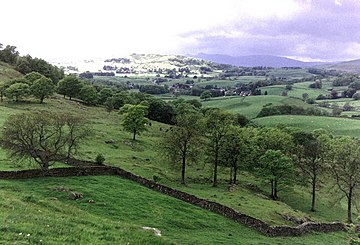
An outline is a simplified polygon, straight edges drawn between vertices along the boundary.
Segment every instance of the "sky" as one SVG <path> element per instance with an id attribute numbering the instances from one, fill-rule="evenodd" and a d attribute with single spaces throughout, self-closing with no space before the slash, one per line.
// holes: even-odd
<path id="1" fill-rule="evenodd" d="M 0 44 L 16 46 L 21 55 L 29 54 L 33 57 L 43 58 L 49 61 L 66 61 L 97 58 L 111 58 L 133 53 L 190 54 L 206 53 L 211 54 L 223 54 L 235 56 L 248 55 L 275 55 L 299 59 L 305 61 L 334 61 L 360 59 L 360 0 L 100 0 L 0 0 Z"/>

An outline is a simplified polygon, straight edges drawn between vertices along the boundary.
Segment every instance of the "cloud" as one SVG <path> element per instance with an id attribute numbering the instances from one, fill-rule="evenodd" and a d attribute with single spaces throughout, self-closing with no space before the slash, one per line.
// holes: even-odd
<path id="1" fill-rule="evenodd" d="M 139 0 L 101 0 L 84 1 L 58 0 L 49 1 L 43 0 L 3 0 L 1 6 L 0 23 L 12 23 L 2 25 L 0 43 L 16 45 L 21 53 L 51 59 L 67 59 L 117 56 L 134 52 L 153 53 L 180 53 L 184 54 L 206 52 L 237 55 L 250 54 L 267 54 L 306 57 L 313 59 L 345 59 L 354 58 L 358 55 L 356 43 L 360 40 L 360 0 L 335 1 L 321 0 L 232 0 L 184 0 L 180 1 L 156 0 L 151 1 Z"/>

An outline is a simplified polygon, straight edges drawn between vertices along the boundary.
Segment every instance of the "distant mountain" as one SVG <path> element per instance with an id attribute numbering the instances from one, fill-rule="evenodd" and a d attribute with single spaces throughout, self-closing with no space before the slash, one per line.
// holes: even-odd
<path id="1" fill-rule="evenodd" d="M 252 67 L 259 66 L 273 67 L 277 68 L 282 67 L 309 67 L 321 64 L 320 62 L 305 62 L 293 59 L 283 57 L 267 55 L 260 55 L 238 56 L 234 57 L 234 56 L 215 54 L 211 54 L 199 53 L 199 54 L 194 56 L 194 57 L 222 64 L 228 64 L 238 66 Z"/>
<path id="2" fill-rule="evenodd" d="M 356 59 L 358 60 L 353 60 L 349 61 L 341 62 L 333 64 L 324 65 L 320 66 L 321 68 L 338 70 L 348 72 L 360 74 L 360 59 Z"/>

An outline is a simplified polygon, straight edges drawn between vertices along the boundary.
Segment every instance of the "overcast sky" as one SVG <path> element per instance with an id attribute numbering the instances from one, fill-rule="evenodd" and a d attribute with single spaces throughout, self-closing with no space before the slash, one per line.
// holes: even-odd
<path id="1" fill-rule="evenodd" d="M 22 56 L 28 54 L 48 60 L 65 60 L 119 57 L 124 54 L 137 53 L 182 54 L 196 54 L 201 52 L 213 54 L 244 55 L 260 54 L 275 55 L 297 58 L 305 61 L 316 60 L 328 61 L 360 59 L 360 0 L 86 0 L 1 0 L 0 5 L 0 43 L 17 46 Z"/>

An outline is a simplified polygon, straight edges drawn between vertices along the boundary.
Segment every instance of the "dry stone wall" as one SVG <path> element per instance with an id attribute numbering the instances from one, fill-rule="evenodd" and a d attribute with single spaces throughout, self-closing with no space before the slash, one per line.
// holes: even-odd
<path id="1" fill-rule="evenodd" d="M 181 191 L 159 184 L 155 182 L 136 175 L 132 173 L 116 167 L 102 166 L 90 166 L 88 167 L 82 167 L 60 168 L 50 169 L 46 171 L 42 170 L 3 171 L 0 171 L 0 179 L 19 179 L 45 177 L 60 177 L 79 176 L 102 175 L 115 175 L 132 180 L 148 188 L 197 206 L 226 217 L 252 228 L 267 236 L 273 237 L 278 236 L 298 236 L 310 232 L 328 232 L 343 231 L 347 229 L 344 223 L 324 223 L 306 222 L 296 227 L 282 226 L 272 226 L 256 218 L 240 213 L 233 209 L 213 201 L 209 201 Z"/>

